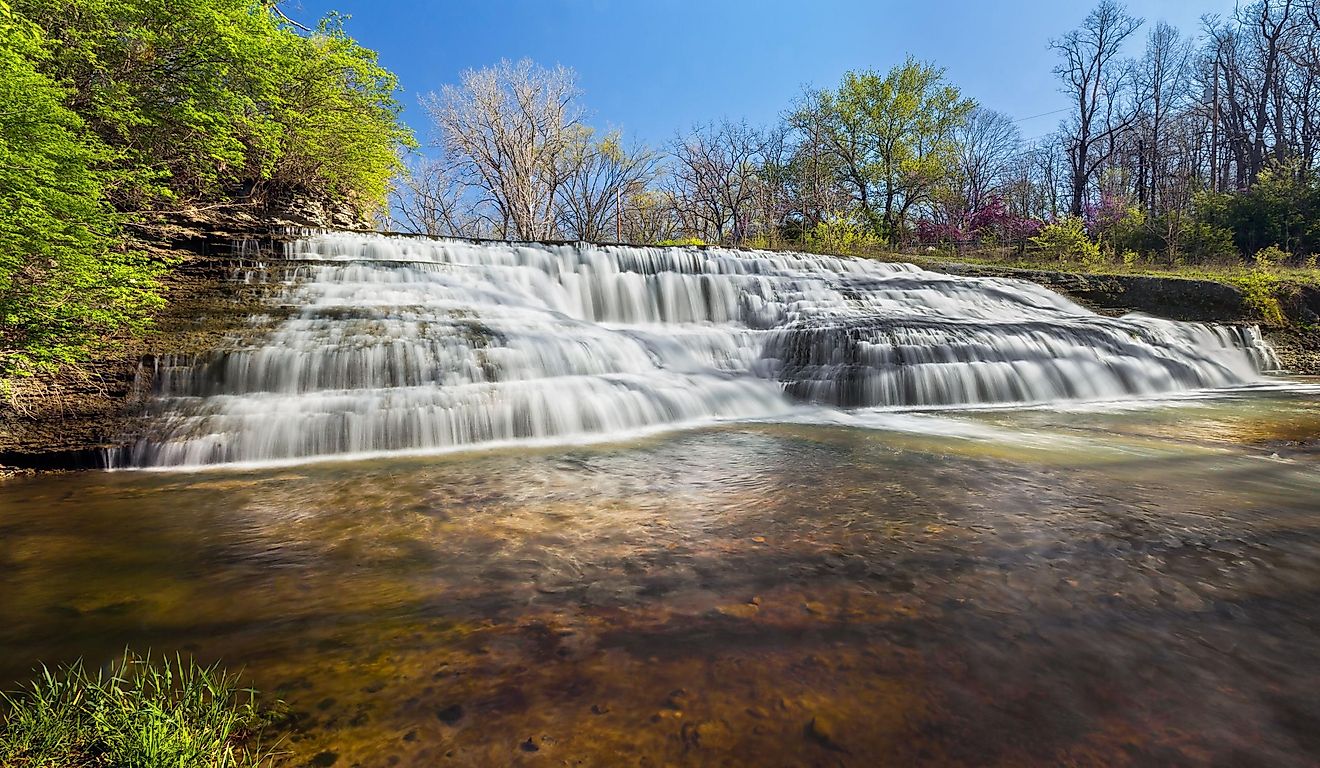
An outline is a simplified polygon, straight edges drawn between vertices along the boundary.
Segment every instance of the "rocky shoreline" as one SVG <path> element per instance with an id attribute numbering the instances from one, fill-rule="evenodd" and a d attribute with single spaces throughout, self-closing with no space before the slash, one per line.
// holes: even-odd
<path id="1" fill-rule="evenodd" d="M 106 451 L 132 438 L 134 417 L 150 389 L 150 373 L 157 358 L 192 356 L 214 349 L 225 339 L 251 330 L 250 315 L 271 310 L 253 288 L 234 278 L 237 270 L 278 255 L 281 244 L 299 225 L 285 221 L 263 226 L 245 220 L 224 230 L 204 222 L 176 222 L 153 232 L 159 254 L 178 263 L 167 278 L 167 305 L 150 333 L 87 365 L 87 372 L 17 381 L 11 399 L 0 412 L 0 473 L 98 468 L 104 466 Z M 1242 291 L 1233 285 L 1209 280 L 1131 275 L 1085 275 L 1057 271 L 1013 268 L 940 261 L 926 266 L 957 275 L 1013 278 L 1033 282 L 1059 292 L 1105 315 L 1141 312 L 1177 320 L 1234 324 L 1258 322 Z M 1265 330 L 1287 372 L 1320 376 L 1320 288 L 1302 287 L 1281 304 L 1289 325 Z"/>

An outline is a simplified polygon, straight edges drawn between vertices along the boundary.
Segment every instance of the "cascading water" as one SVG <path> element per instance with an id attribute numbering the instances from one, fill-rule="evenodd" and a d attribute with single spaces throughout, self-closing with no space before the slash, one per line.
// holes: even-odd
<path id="1" fill-rule="evenodd" d="M 151 435 L 113 457 L 117 466 L 175 466 L 279 460 L 336 454 L 430 450 L 507 441 L 592 436 L 719 419 L 768 418 L 792 414 L 800 401 L 839 406 L 937 406 L 1127 397 L 1248 383 L 1278 363 L 1256 330 L 1170 322 L 1147 317 L 1103 318 L 1034 283 L 959 277 L 868 260 L 748 251 L 490 243 L 335 233 L 295 241 L 266 277 L 283 283 L 280 302 L 298 309 L 258 343 L 218 352 L 203 364 L 158 368 Z"/>

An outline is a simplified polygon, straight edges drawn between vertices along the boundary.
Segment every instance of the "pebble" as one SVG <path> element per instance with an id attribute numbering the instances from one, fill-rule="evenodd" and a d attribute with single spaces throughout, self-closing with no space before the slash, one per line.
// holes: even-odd
<path id="1" fill-rule="evenodd" d="M 807 727 L 807 734 L 819 744 L 829 749 L 837 751 L 846 751 L 838 742 L 837 732 L 833 723 L 827 718 L 821 715 L 814 715 Z"/>
<path id="2" fill-rule="evenodd" d="M 735 618 L 745 619 L 750 618 L 756 615 L 759 609 L 757 604 L 747 603 L 721 606 L 717 609 L 720 614 Z"/>

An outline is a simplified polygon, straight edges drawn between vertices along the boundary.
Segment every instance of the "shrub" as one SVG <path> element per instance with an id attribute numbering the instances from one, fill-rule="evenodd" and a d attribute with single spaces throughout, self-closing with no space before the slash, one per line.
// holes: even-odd
<path id="1" fill-rule="evenodd" d="M 665 247 L 704 246 L 708 244 L 702 239 L 695 237 L 685 237 L 687 238 L 669 239 L 662 240 L 655 243 L 656 246 Z"/>
<path id="2" fill-rule="evenodd" d="M 1031 238 L 1031 242 L 1049 256 L 1059 260 L 1075 258 L 1089 264 L 1099 260 L 1099 246 L 1088 237 L 1083 219 L 1076 217 L 1065 217 L 1043 227 L 1039 234 Z"/>
<path id="3" fill-rule="evenodd" d="M 1166 245 L 1162 238 L 1155 234 L 1157 227 L 1164 228 L 1168 224 L 1158 216 L 1152 221 L 1140 207 L 1130 206 L 1123 210 L 1122 215 L 1115 219 L 1101 239 L 1105 240 L 1115 253 L 1123 253 L 1129 251 L 1140 253 L 1153 253 L 1164 249 Z"/>
<path id="4" fill-rule="evenodd" d="M 1233 232 L 1226 228 L 1201 221 L 1191 221 L 1182 226 L 1178 233 L 1179 239 L 1179 252 L 1193 261 L 1202 263 L 1231 260 L 1237 262 L 1240 258 L 1233 241 Z"/>
<path id="5" fill-rule="evenodd" d="M 1145 212 L 1133 204 L 1124 196 L 1105 191 L 1097 203 L 1086 207 L 1084 219 L 1087 230 L 1106 251 L 1115 253 L 1129 249 L 1141 249 L 1142 245 L 1138 242 L 1143 238 L 1146 219 Z"/>
<path id="6" fill-rule="evenodd" d="M 40 675 L 27 689 L 0 697 L 4 712 L 0 725 L 0 765 L 39 768 L 74 768 L 98 766 L 131 766 L 135 768 L 174 768 L 200 766 L 211 768 L 237 768 L 268 764 L 274 753 L 260 746 L 260 732 L 270 722 L 269 713 L 257 708 L 255 691 L 238 688 L 236 676 L 177 657 L 157 664 L 127 653 L 107 671 L 91 676 L 80 662 L 53 672 L 43 667 Z"/>
<path id="7" fill-rule="evenodd" d="M 1279 282 L 1277 277 L 1263 270 L 1249 270 L 1245 275 L 1232 279 L 1233 283 L 1242 290 L 1244 302 L 1260 320 L 1270 325 L 1285 325 L 1285 320 L 1281 305 L 1276 295 Z"/>
<path id="8" fill-rule="evenodd" d="M 819 223 L 811 230 L 807 232 L 804 242 L 808 250 L 833 254 L 858 255 L 883 247 L 886 242 L 865 225 L 848 216 L 834 215 Z"/>
<path id="9" fill-rule="evenodd" d="M 1271 245 L 1257 251 L 1253 258 L 1254 266 L 1260 269 L 1272 269 L 1284 263 L 1292 256 L 1275 245 Z"/>

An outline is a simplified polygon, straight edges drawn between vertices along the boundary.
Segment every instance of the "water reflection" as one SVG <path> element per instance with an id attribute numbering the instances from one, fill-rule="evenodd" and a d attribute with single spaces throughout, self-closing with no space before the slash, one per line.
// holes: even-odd
<path id="1" fill-rule="evenodd" d="M 20 679 L 36 660 L 108 659 L 126 644 L 242 664 L 255 684 L 286 699 L 299 715 L 289 733 L 290 764 L 378 765 L 505 764 L 543 760 L 588 764 L 1311 764 L 1320 748 L 1312 726 L 1320 714 L 1314 671 L 1320 661 L 1320 478 L 1307 444 L 1320 432 L 1320 409 L 1308 394 L 1249 393 L 1159 407 L 997 411 L 889 418 L 896 431 L 800 424 L 734 426 L 614 445 L 182 475 L 131 473 L 57 476 L 0 484 L 0 675 Z M 945 436 L 900 426 L 943 420 Z"/>

